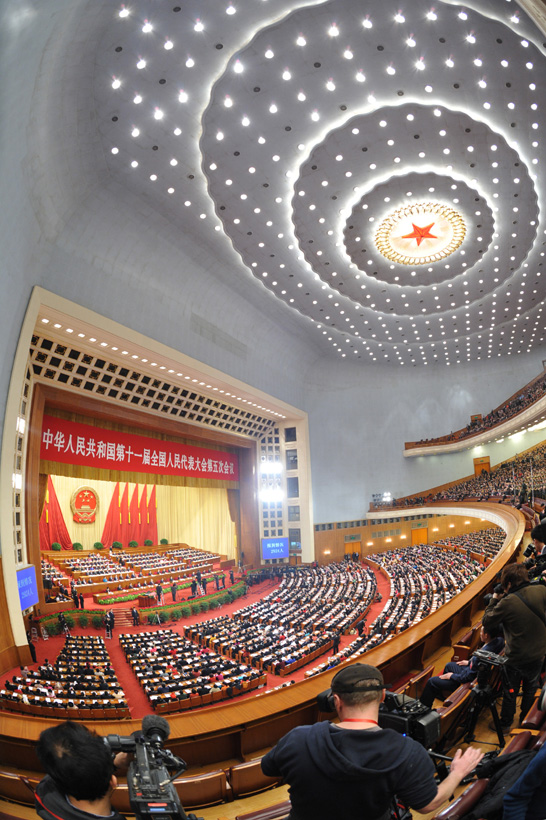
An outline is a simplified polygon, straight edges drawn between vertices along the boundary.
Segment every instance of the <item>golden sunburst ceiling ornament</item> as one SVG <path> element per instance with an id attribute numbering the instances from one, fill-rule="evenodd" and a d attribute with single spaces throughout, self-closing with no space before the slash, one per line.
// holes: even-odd
<path id="1" fill-rule="evenodd" d="M 375 236 L 375 243 L 379 252 L 392 262 L 410 266 L 429 264 L 442 260 L 457 250 L 465 238 L 466 228 L 464 220 L 458 211 L 441 203 L 421 202 L 400 208 L 390 213 L 382 222 Z"/>

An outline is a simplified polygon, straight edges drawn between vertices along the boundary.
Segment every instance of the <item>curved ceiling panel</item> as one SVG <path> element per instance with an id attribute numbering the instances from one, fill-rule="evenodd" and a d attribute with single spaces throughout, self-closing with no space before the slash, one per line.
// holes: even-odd
<path id="1" fill-rule="evenodd" d="M 238 252 L 242 276 L 250 273 L 278 300 L 297 314 L 313 339 L 341 358 L 409 365 L 456 362 L 526 352 L 543 341 L 544 220 L 539 172 L 544 159 L 544 108 L 541 97 L 546 52 L 538 31 L 512 0 L 457 4 L 382 0 L 305 3 L 246 0 L 176 4 L 139 2 L 117 9 L 98 61 L 96 95 L 102 136 L 112 172 L 154 203 L 175 223 L 213 248 L 220 264 Z"/>

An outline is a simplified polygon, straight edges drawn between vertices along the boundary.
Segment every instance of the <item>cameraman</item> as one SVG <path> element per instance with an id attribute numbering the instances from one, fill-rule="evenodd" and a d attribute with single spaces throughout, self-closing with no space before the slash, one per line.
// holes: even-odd
<path id="1" fill-rule="evenodd" d="M 42 732 L 36 748 L 37 755 L 47 774 L 37 787 L 35 795 L 37 813 L 45 820 L 55 818 L 65 820 L 94 820 L 98 817 L 107 817 L 113 820 L 125 820 L 118 812 L 112 809 L 110 797 L 117 785 L 114 760 L 111 751 L 102 738 L 88 730 L 84 725 L 66 721 Z"/>
<path id="2" fill-rule="evenodd" d="M 366 664 L 355 664 L 338 672 L 331 683 L 334 704 L 340 721 L 338 725 L 325 721 L 292 729 L 262 760 L 262 771 L 269 776 L 282 776 L 289 783 L 291 805 L 290 820 L 330 820 L 338 816 L 346 820 L 388 820 L 395 795 L 405 804 L 422 813 L 432 812 L 447 800 L 461 780 L 472 771 L 484 755 L 478 750 L 469 747 L 463 755 L 459 749 L 454 757 L 448 777 L 437 786 L 434 776 L 434 767 L 426 751 L 419 743 L 390 729 L 381 729 L 378 724 L 379 706 L 384 699 L 385 688 L 381 671 Z"/>
<path id="3" fill-rule="evenodd" d="M 541 523 L 532 529 L 530 534 L 537 556 L 546 555 L 546 523 Z"/>
<path id="4" fill-rule="evenodd" d="M 503 689 L 503 699 L 500 717 L 503 732 L 508 733 L 514 718 L 516 707 L 516 698 L 522 685 L 521 718 L 523 719 L 533 704 L 540 673 L 546 652 L 546 587 L 541 584 L 530 584 L 527 568 L 522 563 L 507 565 L 502 571 L 501 582 L 504 592 L 502 596 L 495 592 L 486 608 L 482 622 L 486 631 L 499 626 L 503 627 L 506 645 L 505 654 L 507 661 L 503 667 L 502 679 Z"/>

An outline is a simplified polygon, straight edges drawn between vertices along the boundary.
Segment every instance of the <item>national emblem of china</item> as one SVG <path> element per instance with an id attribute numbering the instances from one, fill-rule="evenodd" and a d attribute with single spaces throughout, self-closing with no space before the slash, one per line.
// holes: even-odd
<path id="1" fill-rule="evenodd" d="M 85 486 L 76 490 L 72 495 L 70 503 L 73 519 L 76 523 L 86 524 L 95 522 L 95 516 L 98 510 L 99 502 L 97 493 L 91 487 Z"/>
<path id="2" fill-rule="evenodd" d="M 388 259 L 399 264 L 414 266 L 433 263 L 441 260 L 453 253 L 463 242 L 466 232 L 464 220 L 457 210 L 439 203 L 430 203 L 424 202 L 411 205 L 395 210 L 383 220 L 375 236 L 376 248 Z"/>

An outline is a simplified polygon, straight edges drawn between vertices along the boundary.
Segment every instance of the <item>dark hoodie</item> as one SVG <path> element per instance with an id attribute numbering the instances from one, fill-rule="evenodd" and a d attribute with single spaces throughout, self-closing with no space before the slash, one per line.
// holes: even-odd
<path id="1" fill-rule="evenodd" d="M 262 771 L 269 776 L 282 776 L 289 785 L 292 808 L 291 817 L 300 820 L 331 820 L 336 817 L 348 820 L 382 820 L 390 816 L 390 808 L 394 795 L 407 806 L 420 810 L 433 800 L 437 792 L 433 765 L 425 749 L 416 742 L 390 729 L 374 730 L 346 730 L 325 721 L 311 726 L 298 727 L 287 734 L 262 760 Z"/>
<path id="2" fill-rule="evenodd" d="M 100 816 L 94 814 L 82 811 L 73 806 L 68 800 L 66 796 L 61 793 L 50 776 L 46 775 L 37 786 L 35 794 L 35 807 L 38 815 L 45 820 L 55 820 L 59 818 L 62 820 L 95 820 Z M 112 808 L 112 814 L 107 816 L 113 820 L 125 820 L 125 818 Z"/>

